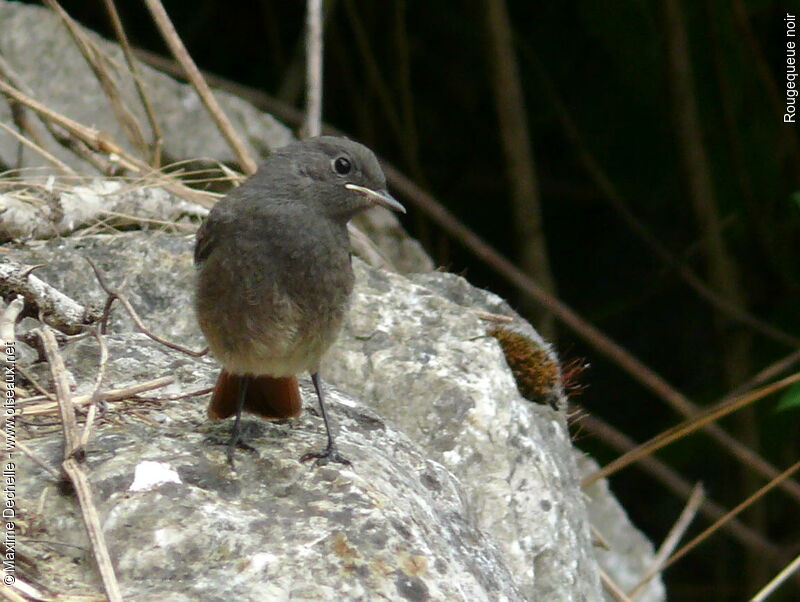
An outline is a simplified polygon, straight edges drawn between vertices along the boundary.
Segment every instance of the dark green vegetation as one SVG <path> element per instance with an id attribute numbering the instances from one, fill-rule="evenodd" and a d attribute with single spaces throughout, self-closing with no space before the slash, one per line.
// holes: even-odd
<path id="1" fill-rule="evenodd" d="M 541 207 L 549 270 L 555 282 L 556 295 L 700 406 L 710 405 L 775 361 L 797 350 L 800 331 L 800 145 L 796 127 L 782 122 L 785 105 L 785 12 L 800 14 L 800 1 L 732 0 L 508 1 L 513 47 L 528 126 L 514 123 L 532 145 L 534 186 Z M 498 84 L 497 35 L 489 35 L 487 2 L 333 1 L 326 28 L 325 121 L 369 145 L 436 197 L 484 239 L 525 268 L 525 243 L 512 199 L 521 175 L 511 177 L 495 97 L 514 98 L 506 80 Z M 175 0 L 164 2 L 193 57 L 203 69 L 302 106 L 302 2 Z M 741 600 L 751 595 L 800 551 L 799 499 L 776 489 L 742 519 L 784 556 L 775 559 L 756 543 L 746 546 L 726 532 L 718 533 L 668 570 L 665 579 L 674 600 Z M 556 342 L 562 356 L 584 358 L 593 366 L 581 377 L 587 389 L 573 400 L 640 443 L 683 419 L 673 409 L 572 331 L 558 325 Z M 766 482 L 705 434 L 695 434 L 657 454 L 689 482 L 702 481 L 710 498 L 729 509 Z M 777 394 L 721 423 L 727 431 L 781 470 L 800 457 L 800 410 L 776 412 Z M 614 489 L 636 522 L 657 543 L 663 539 L 685 502 L 640 468 L 629 467 L 611 479 Z M 405 223 L 440 264 L 526 307 L 531 307 L 515 288 L 407 202 L 411 212 Z M 167 54 L 140 1 L 121 0 L 117 3 L 133 44 Z M 686 283 L 687 268 L 728 304 L 744 310 L 786 335 L 767 335 L 735 319 Z M 634 232 L 610 199 L 604 177 L 655 241 L 685 270 L 671 266 Z M 95 30 L 109 33 L 101 2 L 64 1 L 67 11 Z M 605 463 L 619 454 L 597 434 L 576 425 L 578 443 Z M 798 599 L 797 580 L 772 599 Z M 690 535 L 709 525 L 709 519 L 698 515 Z M 535 211 L 527 198 L 523 215 Z"/>

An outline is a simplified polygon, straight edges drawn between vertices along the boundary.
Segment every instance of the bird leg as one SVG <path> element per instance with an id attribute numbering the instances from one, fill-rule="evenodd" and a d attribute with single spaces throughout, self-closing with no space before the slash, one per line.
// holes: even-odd
<path id="1" fill-rule="evenodd" d="M 240 440 L 241 432 L 240 424 L 241 416 L 246 398 L 247 388 L 249 380 L 249 376 L 241 376 L 239 383 L 235 417 L 230 439 L 227 445 L 227 457 L 231 468 L 234 468 L 234 455 L 236 447 Z"/>
<path id="2" fill-rule="evenodd" d="M 301 457 L 300 461 L 303 462 L 316 458 L 315 464 L 319 465 L 323 465 L 329 462 L 337 462 L 342 464 L 351 465 L 351 461 L 340 455 L 336 446 L 328 418 L 326 413 L 322 388 L 318 373 L 314 372 L 311 376 L 317 395 L 327 435 L 327 446 L 322 450 L 318 452 L 308 452 Z"/>

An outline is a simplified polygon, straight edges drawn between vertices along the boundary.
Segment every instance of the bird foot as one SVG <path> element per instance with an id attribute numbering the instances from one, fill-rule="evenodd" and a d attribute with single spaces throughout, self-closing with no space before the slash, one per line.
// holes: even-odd
<path id="1" fill-rule="evenodd" d="M 235 467 L 234 456 L 236 449 L 243 449 L 249 451 L 256 451 L 254 447 L 244 442 L 238 437 L 235 439 L 230 439 L 226 446 L 226 455 L 228 463 L 233 470 Z"/>
<path id="2" fill-rule="evenodd" d="M 317 466 L 324 466 L 330 462 L 334 462 L 346 465 L 351 466 L 352 462 L 340 454 L 334 445 L 328 445 L 325 449 L 317 452 L 309 452 L 303 455 L 300 459 L 301 462 L 306 462 L 313 459 L 316 459 L 314 463 Z"/>

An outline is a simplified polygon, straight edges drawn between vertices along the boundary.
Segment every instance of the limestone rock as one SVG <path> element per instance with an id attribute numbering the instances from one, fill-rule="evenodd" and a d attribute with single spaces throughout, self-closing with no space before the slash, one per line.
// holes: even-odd
<path id="1" fill-rule="evenodd" d="M 343 586 L 358 600 L 383 595 L 416 599 L 602 600 L 580 477 L 563 412 L 522 398 L 497 341 L 486 333 L 487 321 L 475 310 L 507 314 L 520 329 L 547 347 L 500 299 L 452 275 L 437 273 L 407 277 L 375 270 L 356 260 L 357 285 L 343 335 L 330 353 L 322 374 L 332 389 L 332 414 L 342 429 L 341 450 L 355 462 L 353 470 L 335 465 L 314 469 L 299 465 L 296 458 L 324 441 L 321 420 L 306 413 L 296 421 L 276 425 L 253 419 L 247 441 L 256 451 L 238 451 L 239 473 L 229 473 L 221 450 L 229 427 L 202 422 L 205 398 L 162 402 L 111 404 L 110 415 L 123 424 L 101 426 L 88 469 L 105 501 L 100 510 L 115 543 L 135 536 L 147 554 L 115 552 L 124 583 L 142 579 L 161 558 L 160 584 L 174 568 L 185 588 L 198 581 L 209 588 L 212 580 L 195 574 L 197 561 L 218 580 L 212 561 L 237 570 L 229 580 L 243 599 L 253 599 L 250 587 L 275 587 L 306 599 Z M 96 260 L 111 284 L 124 292 L 152 331 L 196 350 L 204 345 L 191 310 L 192 236 L 150 232 L 130 232 L 37 242 L 7 252 L 8 258 L 23 264 L 45 264 L 36 275 L 83 304 L 102 304 L 105 298 L 81 256 Z M 153 397 L 200 389 L 212 383 L 216 368 L 212 358 L 195 359 L 171 351 L 139 335 L 118 307 L 112 314 L 107 384 L 116 386 L 172 373 L 180 382 Z M 97 361 L 96 342 L 87 339 L 69 343 L 63 352 L 73 378 L 83 392 L 92 385 Z M 137 464 L 146 460 L 170 465 L 184 484 L 166 482 L 147 492 L 129 492 Z M 406 538 L 411 543 L 389 564 L 370 538 L 377 528 L 381 542 Z M 303 519 L 301 546 L 281 539 L 281 527 L 289 521 Z M 180 508 L 177 525 L 146 513 L 151 504 Z M 156 582 L 141 582 L 131 599 L 156 600 Z M 621 513 L 607 529 L 631 534 L 635 530 Z M 58 437 L 41 444 L 43 455 L 59 453 Z M 195 514 L 196 507 L 219 521 L 220 533 Z M 642 565 L 621 556 L 620 570 L 635 573 Z M 315 407 L 308 383 L 303 380 L 305 408 Z M 46 384 L 46 365 L 30 368 Z M 195 523 L 203 527 L 195 537 L 183 533 Z M 440 556 L 449 568 L 443 575 L 435 565 Z M 426 484 L 432 474 L 441 489 L 430 490 Z M 398 514 L 388 514 L 387 503 L 396 503 Z M 43 487 L 40 473 L 31 487 Z M 342 513 L 352 515 L 349 530 Z M 273 506 L 277 524 L 269 526 Z M 212 559 L 208 547 L 221 549 Z M 450 588 L 464 582 L 461 593 Z"/>

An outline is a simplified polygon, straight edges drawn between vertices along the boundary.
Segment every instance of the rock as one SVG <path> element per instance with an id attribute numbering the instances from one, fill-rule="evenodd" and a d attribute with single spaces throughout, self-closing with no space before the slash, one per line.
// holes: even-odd
<path id="1" fill-rule="evenodd" d="M 630 523 L 625 511 L 610 491 L 607 480 L 601 479 L 585 489 L 588 500 L 587 507 L 591 523 L 609 548 L 597 547 L 595 554 L 602 569 L 613 578 L 623 591 L 630 592 L 651 569 L 654 557 L 653 545 L 641 532 L 629 528 Z M 660 575 L 656 575 L 637 595 L 635 599 L 640 602 L 655 602 L 667 600 L 666 591 Z M 599 469 L 598 463 L 581 453 L 578 457 L 578 466 L 582 477 L 589 476 Z"/>
<path id="2" fill-rule="evenodd" d="M 82 124 L 96 128 L 127 149 L 138 155 L 115 116 L 100 85 L 63 24 L 54 12 L 40 7 L 0 0 L 0 54 L 13 71 L 24 91 L 48 107 Z M 192 88 L 140 63 L 138 69 L 164 134 L 164 162 L 203 158 L 230 163 L 236 162 L 232 152 Z M 254 156 L 264 156 L 272 150 L 292 141 L 292 132 L 271 116 L 257 110 L 244 101 L 226 92 L 214 90 L 216 98 Z M 117 86 L 129 110 L 136 116 L 147 142 L 152 138 L 148 122 L 120 48 L 89 31 L 90 37 L 119 69 L 112 71 Z M 50 166 L 39 154 L 25 147 L 21 150 L 22 162 L 18 164 L 19 144 L 12 136 L 0 134 L 0 164 L 9 168 Z M 83 174 L 97 172 L 94 168 L 57 144 L 43 128 L 37 128 L 49 143 L 48 147 L 57 157 Z M 8 103 L 2 102 L 0 106 L 0 122 L 13 124 Z"/>
<path id="3" fill-rule="evenodd" d="M 337 386 L 354 394 L 398 425 L 434 459 L 449 468 L 462 483 L 479 527 L 491 534 L 528 599 L 557 600 L 599 600 L 597 571 L 567 426 L 563 413 L 522 399 L 497 341 L 486 333 L 487 324 L 472 311 L 469 295 L 458 299 L 467 305 L 460 305 L 441 295 L 439 291 L 472 288 L 455 275 L 434 273 L 419 279 L 426 287 L 399 276 L 356 264 L 357 285 L 343 335 L 329 354 L 326 372 Z"/>
<path id="4" fill-rule="evenodd" d="M 129 228 L 133 226 L 145 228 L 154 225 L 161 227 L 166 223 L 177 229 L 182 226 L 193 229 L 209 211 L 201 206 L 176 197 L 162 188 L 146 186 L 132 186 L 122 180 L 94 178 L 78 186 L 68 185 L 67 189 L 55 189 L 55 178 L 53 189 L 21 186 L 4 194 L 0 193 L 0 241 L 38 239 L 67 235 L 78 229 L 102 222 L 105 228 Z"/>
<path id="5" fill-rule="evenodd" d="M 383 208 L 379 207 L 372 210 L 360 213 L 352 221 L 377 247 L 393 271 L 403 274 L 418 272 L 431 272 L 434 268 L 434 264 L 419 242 L 409 236 L 400 224 L 395 214 Z"/>
<path id="6" fill-rule="evenodd" d="M 323 373 L 327 382 L 349 392 L 357 403 L 332 390 L 333 417 L 343 424 L 342 450 L 353 456 L 355 471 L 368 481 L 383 479 L 381 469 L 407 475 L 409 465 L 377 469 L 361 458 L 388 434 L 358 432 L 371 429 L 372 420 L 409 436 L 417 453 L 454 476 L 459 499 L 464 500 L 459 516 L 483 543 L 490 542 L 505 580 L 507 599 L 601 600 L 594 549 L 590 542 L 587 517 L 572 448 L 562 411 L 521 399 L 498 342 L 486 334 L 487 323 L 473 309 L 513 316 L 499 298 L 469 286 L 463 279 L 447 274 L 414 275 L 414 279 L 375 270 L 355 260 L 357 282 L 353 305 L 341 339 L 330 353 Z M 111 284 L 124 292 L 153 332 L 194 349 L 205 346 L 191 310 L 192 237 L 155 232 L 128 232 L 38 242 L 8 252 L 9 259 L 26 264 L 45 264 L 36 274 L 44 281 L 84 304 L 101 305 L 106 298 L 85 266 L 84 255 L 94 258 Z M 178 439 L 187 438 L 185 454 L 202 452 L 203 466 L 224 476 L 221 447 L 205 445 L 198 431 L 223 443 L 228 426 L 202 424 L 205 398 L 144 405 L 112 405 L 111 415 L 126 421 L 129 414 L 155 415 L 145 435 L 125 435 L 127 427 L 113 430 L 114 437 L 140 437 L 131 444 L 136 460 L 125 463 L 126 487 L 132 482 L 139 460 L 166 462 L 181 475 L 186 467 L 162 453 Z M 212 358 L 190 359 L 131 332 L 131 322 L 117 306 L 112 315 L 107 386 L 119 386 L 172 373 L 180 382 L 158 396 L 201 389 L 212 383 L 216 369 Z M 293 464 L 303 452 L 322 443 L 323 431 L 318 419 L 305 416 L 300 421 L 276 426 L 252 419 L 260 461 L 243 451 L 241 470 L 259 472 L 260 463 L 278 464 L 296 478 L 303 473 Z M 80 393 L 89 393 L 97 368 L 96 342 L 90 339 L 69 343 L 63 353 Z M 220 500 L 205 492 L 202 505 L 208 510 L 230 504 L 231 496 Z M 386 495 L 392 500 L 418 487 L 403 477 L 403 488 Z M 635 531 L 622 515 L 613 526 L 622 533 Z M 30 371 L 47 384 L 47 366 L 34 366 Z M 303 383 L 306 405 L 315 407 L 308 383 Z M 334 481 L 351 479 L 332 466 L 320 470 L 335 472 Z M 147 522 L 137 505 L 131 524 Z M 255 484 L 231 476 L 238 490 Z M 195 506 L 200 494 L 183 487 Z M 306 433 L 309 440 L 293 441 L 296 432 Z M 446 586 L 425 582 L 429 592 Z M 245 495 L 270 497 L 275 493 L 253 492 Z M 106 437 L 107 426 L 98 430 L 98 437 Z M 285 495 L 301 506 L 303 499 Z M 283 445 L 270 445 L 272 437 Z M 172 482 L 160 487 L 177 488 Z"/>
<path id="7" fill-rule="evenodd" d="M 114 424 L 103 424 L 89 446 L 85 464 L 111 556 L 126 601 L 311 600 L 422 600 L 524 601 L 491 537 L 476 528 L 459 484 L 453 475 L 370 409 L 334 390 L 327 398 L 339 429 L 339 441 L 354 465 L 315 467 L 299 463 L 299 456 L 324 444 L 322 419 L 307 412 L 298 420 L 270 423 L 248 418 L 244 423 L 248 449 L 237 451 L 235 473 L 228 466 L 224 452 L 230 424 L 205 422 L 204 400 L 195 398 L 157 403 L 160 420 L 151 420 L 153 402 L 109 404 Z M 32 580 L 37 587 L 62 595 L 86 595 L 99 589 L 89 543 L 75 498 L 61 495 L 57 482 L 23 454 L 17 452 L 18 511 L 35 529 L 23 549 L 39 576 Z M 185 389 L 210 382 L 216 370 L 213 360 L 190 358 L 151 341 L 142 334 L 108 335 L 108 382 L 114 384 L 171 373 Z M 63 354 L 69 370 L 81 381 L 91 379 L 99 352 L 93 338 L 68 343 Z M 26 441 L 33 452 L 51 466 L 58 467 L 63 453 L 62 437 L 50 435 Z M 314 397 L 306 382 L 302 394 L 307 405 Z"/>

